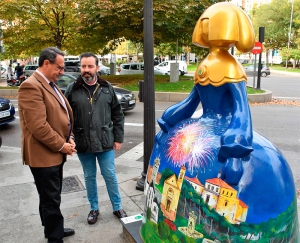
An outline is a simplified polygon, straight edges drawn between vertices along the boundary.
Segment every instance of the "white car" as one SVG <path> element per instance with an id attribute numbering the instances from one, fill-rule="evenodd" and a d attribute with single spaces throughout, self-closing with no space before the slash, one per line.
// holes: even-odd
<path id="1" fill-rule="evenodd" d="M 7 68 L 1 65 L 1 79 L 5 79 L 6 81 L 7 77 Z"/>
<path id="2" fill-rule="evenodd" d="M 24 69 L 24 74 L 26 77 L 27 78 L 33 74 L 34 72 L 38 67 L 38 65 L 26 65 Z"/>
<path id="3" fill-rule="evenodd" d="M 144 63 L 142 62 L 138 62 L 136 63 L 129 63 L 121 64 L 118 70 L 118 72 L 120 75 L 133 74 L 143 74 L 144 72 Z M 169 74 L 163 70 L 157 69 L 159 68 L 154 67 L 154 74 L 163 75 Z"/>
<path id="4" fill-rule="evenodd" d="M 163 72 L 168 73 L 166 74 L 170 74 L 171 64 L 172 63 L 178 63 L 179 65 L 179 74 L 182 75 L 189 73 L 187 71 L 187 63 L 184 61 L 176 60 L 178 61 L 174 60 L 170 60 L 168 61 L 164 61 L 159 64 L 155 66 L 157 68 Z"/>

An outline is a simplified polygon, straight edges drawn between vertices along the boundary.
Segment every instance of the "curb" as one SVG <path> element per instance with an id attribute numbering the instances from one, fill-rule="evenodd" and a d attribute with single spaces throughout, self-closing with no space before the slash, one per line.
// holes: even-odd
<path id="1" fill-rule="evenodd" d="M 0 92 L 0 96 L 4 97 L 8 97 L 17 96 L 18 90 L 19 89 L 1 89 Z"/>
<path id="2" fill-rule="evenodd" d="M 189 94 L 189 93 L 169 92 L 155 92 L 155 101 L 164 102 L 179 102 L 186 98 Z M 255 103 L 259 103 L 270 102 L 272 99 L 272 92 L 265 89 L 265 93 L 259 94 L 248 94 L 248 98 L 249 102 Z M 17 96 L 18 89 L 3 89 L 1 90 L 0 91 L 0 96 L 7 97 L 12 97 Z M 138 98 L 138 91 L 133 91 L 134 95 Z"/>
<path id="3" fill-rule="evenodd" d="M 189 94 L 189 93 L 169 92 L 155 92 L 155 101 L 166 102 L 179 102 L 186 98 Z M 248 94 L 248 101 L 252 103 L 261 103 L 268 102 L 272 101 L 272 92 L 267 90 L 265 90 L 265 93 L 257 94 Z M 133 91 L 134 94 L 137 98 L 138 96 L 138 91 Z"/>
<path id="4" fill-rule="evenodd" d="M 292 76 L 296 76 L 300 77 L 300 73 L 294 72 L 296 73 L 286 71 L 272 70 L 270 67 L 271 73 L 271 74 L 274 73 L 286 75 Z"/>

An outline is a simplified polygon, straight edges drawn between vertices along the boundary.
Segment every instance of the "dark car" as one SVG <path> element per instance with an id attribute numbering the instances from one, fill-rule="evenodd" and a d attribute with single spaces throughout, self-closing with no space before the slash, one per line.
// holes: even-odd
<path id="1" fill-rule="evenodd" d="M 136 104 L 136 98 L 134 94 L 130 91 L 125 89 L 113 86 L 114 89 L 120 103 L 123 111 L 133 110 Z M 63 74 L 61 75 L 56 83 L 57 85 L 64 94 L 68 85 L 76 80 L 80 74 L 81 73 L 75 74 Z"/>
<path id="2" fill-rule="evenodd" d="M 11 100 L 1 97 L 0 98 L 0 125 L 3 125 L 14 121 L 15 119 L 15 109 L 13 105 L 10 101 Z"/>
<path id="3" fill-rule="evenodd" d="M 67 72 L 80 72 L 80 62 L 79 60 L 76 60 L 72 61 L 65 61 L 65 66 L 64 71 Z"/>
<path id="4" fill-rule="evenodd" d="M 110 68 L 105 66 L 105 65 L 100 64 L 100 70 L 98 72 L 99 75 L 110 75 Z"/>
<path id="5" fill-rule="evenodd" d="M 64 71 L 67 72 L 79 72 L 80 74 L 80 61 L 78 60 L 74 60 L 72 61 L 65 61 L 65 67 Z M 106 67 L 106 66 L 101 64 L 100 66 L 100 70 L 98 72 L 99 75 L 110 75 L 110 68 Z"/>
<path id="6" fill-rule="evenodd" d="M 270 75 L 270 70 L 268 66 L 264 65 L 262 65 L 261 74 L 262 77 L 266 77 L 266 76 Z M 248 75 L 253 76 L 254 74 L 254 65 L 252 65 L 244 67 L 244 69 L 246 73 L 246 75 Z M 256 65 L 256 76 L 258 72 L 258 65 Z"/>

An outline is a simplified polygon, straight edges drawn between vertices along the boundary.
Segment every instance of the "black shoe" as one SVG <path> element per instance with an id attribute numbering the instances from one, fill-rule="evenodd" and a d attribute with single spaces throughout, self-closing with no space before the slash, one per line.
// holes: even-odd
<path id="1" fill-rule="evenodd" d="M 75 233 L 74 229 L 68 228 L 64 228 L 64 237 L 68 237 L 74 235 Z"/>
<path id="2" fill-rule="evenodd" d="M 126 212 L 122 209 L 121 209 L 117 211 L 113 211 L 114 216 L 115 214 L 120 220 L 120 218 L 124 218 L 128 216 L 127 215 Z"/>
<path id="3" fill-rule="evenodd" d="M 88 215 L 88 216 L 87 220 L 88 224 L 95 224 L 97 222 L 97 218 L 99 214 L 99 211 L 97 210 L 91 210 L 89 214 Z"/>
<path id="4" fill-rule="evenodd" d="M 74 235 L 75 233 L 74 229 L 68 228 L 64 228 L 64 237 L 66 237 Z M 46 238 L 49 238 L 47 237 L 46 236 L 45 234 L 45 237 Z M 52 241 L 47 241 L 50 242 Z"/>

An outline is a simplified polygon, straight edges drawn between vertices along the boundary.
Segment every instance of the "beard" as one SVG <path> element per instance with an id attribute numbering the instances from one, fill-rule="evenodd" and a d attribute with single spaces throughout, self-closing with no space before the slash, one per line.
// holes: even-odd
<path id="1" fill-rule="evenodd" d="M 93 74 L 89 72 L 85 72 L 81 74 L 82 79 L 86 82 L 90 82 L 94 80 L 96 76 L 96 74 L 93 75 Z M 90 75 L 88 76 L 90 77 L 85 77 L 86 74 Z"/>

